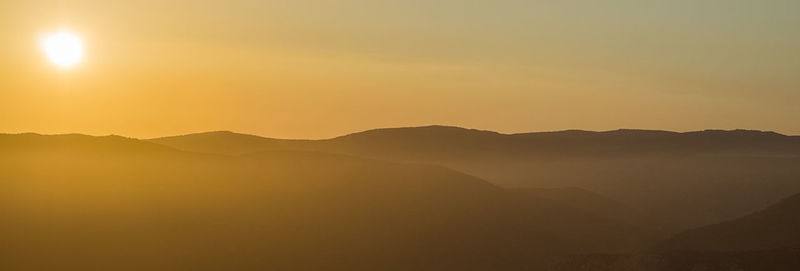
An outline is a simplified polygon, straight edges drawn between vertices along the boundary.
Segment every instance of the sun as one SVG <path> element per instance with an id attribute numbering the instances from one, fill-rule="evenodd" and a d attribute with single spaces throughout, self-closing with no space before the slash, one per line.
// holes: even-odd
<path id="1" fill-rule="evenodd" d="M 64 68 L 72 67 L 79 63 L 83 58 L 84 53 L 82 40 L 77 36 L 68 32 L 58 32 L 45 35 L 41 41 L 41 47 L 49 60 L 57 66 Z"/>

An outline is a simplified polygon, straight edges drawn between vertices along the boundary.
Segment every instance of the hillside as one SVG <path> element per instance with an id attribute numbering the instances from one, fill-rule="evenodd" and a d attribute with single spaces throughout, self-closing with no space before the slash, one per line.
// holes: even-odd
<path id="1" fill-rule="evenodd" d="M 444 167 L 414 163 L 387 162 L 337 154 L 297 151 L 268 151 L 239 156 L 213 155 L 185 152 L 138 140 L 118 137 L 3 135 L 0 140 L 4 146 L 15 146 L 0 149 L 0 217 L 13 223 L 0 223 L 0 270 L 239 270 L 289 269 L 298 270 L 442 270 L 512 270 L 543 265 L 557 255 L 574 253 L 625 252 L 650 244 L 652 233 L 648 229 L 543 198 L 518 194 Z"/>
<path id="2" fill-rule="evenodd" d="M 196 152 L 232 155 L 239 155 L 263 151 L 278 150 L 284 149 L 293 150 L 302 149 L 304 144 L 312 142 L 308 140 L 291 140 L 267 138 L 252 135 L 240 134 L 227 131 L 216 131 L 212 132 L 201 133 L 179 136 L 175 136 L 152 139 L 148 141 L 181 150 Z"/>
<path id="3" fill-rule="evenodd" d="M 763 210 L 734 220 L 707 226 L 687 231 L 661 243 L 657 249 L 664 251 L 702 251 L 733 252 L 767 250 L 791 248 L 800 248 L 800 208 L 800 194 L 797 194 Z"/>
<path id="4" fill-rule="evenodd" d="M 661 225 L 650 215 L 638 209 L 620 202 L 587 190 L 576 188 L 522 188 L 520 189 L 510 189 L 510 191 L 523 195 L 535 198 L 542 199 L 583 210 L 602 217 L 606 217 L 610 218 L 643 228 L 656 229 L 661 228 Z"/>
<path id="5" fill-rule="evenodd" d="M 653 254 L 631 255 L 579 255 L 565 258 L 558 261 L 554 264 L 543 269 L 549 271 L 695 271 L 699 270 L 708 271 L 739 271 L 746 270 L 769 271 L 791 271 L 800 269 L 800 249 L 783 249 L 777 250 L 734 252 L 680 252 Z"/>
<path id="6" fill-rule="evenodd" d="M 457 160 L 465 155 L 473 159 L 499 156 L 503 157 L 532 158 L 552 160 L 574 156 L 619 155 L 655 152 L 679 153 L 684 152 L 722 152 L 729 151 L 768 154 L 798 155 L 800 151 L 800 138 L 769 132 L 746 130 L 708 130 L 682 133 L 652 130 L 620 130 L 601 132 L 575 130 L 510 134 L 445 126 L 414 127 L 374 129 L 324 140 L 300 140 L 267 138 L 225 131 L 201 133 L 150 139 L 149 141 L 186 150 L 211 152 L 236 155 L 279 148 L 297 149 L 308 148 L 398 159 L 430 161 L 440 159 Z"/>
<path id="7" fill-rule="evenodd" d="M 740 218 L 687 231 L 661 242 L 645 253 L 637 254 L 599 254 L 575 255 L 562 258 L 547 270 L 638 271 L 706 270 L 725 271 L 750 270 L 798 270 L 800 266 L 800 206 L 800 193 L 781 201 L 765 209 Z"/>
<path id="8" fill-rule="evenodd" d="M 800 191 L 796 176 L 800 176 L 800 137 L 782 135 L 770 132 L 743 130 L 724 131 L 714 130 L 681 133 L 664 131 L 634 130 L 620 130 L 604 132 L 570 131 L 510 134 L 441 126 L 371 130 L 325 140 L 282 140 L 261 138 L 228 132 L 199 134 L 149 140 L 183 150 L 225 154 L 239 154 L 269 150 L 299 150 L 338 153 L 392 161 L 406 161 L 438 164 L 479 177 L 504 187 L 535 188 L 555 188 L 576 187 L 600 193 L 650 214 L 662 225 L 669 228 L 685 229 L 720 222 L 750 213 L 772 204 L 776 200 Z M 751 196 L 743 198 L 739 196 L 746 191 Z"/>

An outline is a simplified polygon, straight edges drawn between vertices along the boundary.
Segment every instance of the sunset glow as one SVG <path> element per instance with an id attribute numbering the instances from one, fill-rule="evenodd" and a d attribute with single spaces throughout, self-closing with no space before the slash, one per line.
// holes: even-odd
<path id="1" fill-rule="evenodd" d="M 77 36 L 68 32 L 59 32 L 57 33 L 49 34 L 44 37 L 41 42 L 41 47 L 49 61 L 60 67 L 66 68 L 73 67 L 81 61 L 83 57 L 83 45 L 81 39 Z"/>

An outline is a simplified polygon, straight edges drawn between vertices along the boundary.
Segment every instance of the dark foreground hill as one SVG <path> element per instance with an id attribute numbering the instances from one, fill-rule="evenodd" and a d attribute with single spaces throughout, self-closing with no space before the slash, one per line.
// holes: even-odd
<path id="1" fill-rule="evenodd" d="M 661 243 L 658 249 L 665 251 L 707 251 L 730 252 L 782 249 L 787 248 L 800 248 L 800 194 L 782 200 L 778 203 L 763 210 L 740 218 L 722 223 L 707 226 L 685 232 Z"/>
<path id="2" fill-rule="evenodd" d="M 145 141 L 116 137 L 93 137 L 78 135 L 47 136 L 28 134 L 20 135 L 0 135 L 0 249 L 0 270 L 504 270 L 539 269 L 564 254 L 621 253 L 648 244 L 652 232 L 632 223 L 542 197 L 503 189 L 477 178 L 439 166 L 372 160 L 345 155 L 298 151 L 268 151 L 235 156 L 183 152 Z"/>
<path id="3" fill-rule="evenodd" d="M 662 242 L 645 254 L 623 255 L 604 254 L 582 255 L 567 257 L 554 266 L 552 270 L 601 270 L 614 271 L 707 270 L 731 271 L 742 270 L 757 270 L 761 271 L 776 270 L 800 270 L 800 193 L 784 200 L 763 210 L 737 219 L 684 232 Z"/>
<path id="4" fill-rule="evenodd" d="M 604 132 L 572 131 L 508 134 L 441 126 L 407 128 L 377 129 L 325 140 L 291 140 L 271 139 L 225 132 L 216 132 L 155 139 L 151 142 L 191 151 L 225 154 L 240 154 L 268 150 L 300 150 L 338 153 L 392 161 L 406 161 L 438 164 L 479 177 L 504 187 L 538 188 L 545 187 L 557 188 L 576 187 L 600 193 L 642 210 L 652 216 L 661 224 L 670 228 L 683 229 L 715 223 L 745 215 L 774 203 L 778 199 L 800 192 L 800 137 L 780 135 L 776 133 L 744 130 L 725 131 L 713 130 L 681 133 L 662 131 L 634 130 L 620 130 Z"/>
<path id="5" fill-rule="evenodd" d="M 798 249 L 787 249 L 760 251 L 732 252 L 669 252 L 654 254 L 626 255 L 581 255 L 568 257 L 551 266 L 540 270 L 555 271 L 699 271 L 788 271 L 800 270 L 800 248 Z"/>

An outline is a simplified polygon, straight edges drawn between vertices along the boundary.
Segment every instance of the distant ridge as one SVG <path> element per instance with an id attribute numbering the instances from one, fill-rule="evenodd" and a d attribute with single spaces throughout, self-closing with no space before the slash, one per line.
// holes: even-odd
<path id="1" fill-rule="evenodd" d="M 594 155 L 606 153 L 624 154 L 628 153 L 662 151 L 675 152 L 718 151 L 735 150 L 768 151 L 772 153 L 783 153 L 800 154 L 800 137 L 786 136 L 778 133 L 753 130 L 710 130 L 683 132 L 675 132 L 658 130 L 622 129 L 607 131 L 595 131 L 573 130 L 508 134 L 450 126 L 433 125 L 417 127 L 383 128 L 363 131 L 327 139 L 318 140 L 269 138 L 226 131 L 217 131 L 149 139 L 148 141 L 186 150 L 237 155 L 271 149 L 295 149 L 340 152 L 385 158 L 388 154 L 393 160 L 403 155 L 405 160 L 424 159 L 438 159 L 450 155 L 472 155 L 476 156 L 497 155 L 559 157 L 567 155 Z"/>
<path id="2" fill-rule="evenodd" d="M 503 187 L 534 188 L 553 188 L 576 187 L 605 195 L 631 206 L 637 206 L 656 217 L 668 228 L 685 229 L 719 222 L 741 216 L 765 207 L 775 200 L 800 191 L 796 176 L 800 176 L 800 137 L 759 130 L 712 130 L 677 132 L 659 130 L 621 129 L 606 131 L 571 130 L 509 134 L 450 126 L 435 125 L 431 126 L 374 129 L 322 140 L 299 140 L 267 138 L 230 132 L 214 132 L 153 139 L 147 141 L 186 151 L 233 155 L 275 150 L 310 151 L 343 154 L 380 160 L 437 164 L 484 179 Z M 749 191 L 750 197 L 740 198 L 741 191 Z"/>
<path id="3" fill-rule="evenodd" d="M 422 135 L 436 133 L 441 133 L 451 135 L 474 135 L 478 134 L 491 135 L 507 135 L 497 132 L 485 130 L 471 129 L 454 126 L 434 125 L 429 126 L 409 127 L 385 128 L 381 128 L 362 131 L 336 137 L 333 139 L 355 136 L 364 136 L 399 133 L 405 133 L 418 135 Z"/>
<path id="4" fill-rule="evenodd" d="M 165 137 L 147 140 L 147 141 L 187 151 L 201 152 L 234 155 L 239 155 L 256 152 L 272 150 L 293 149 L 297 148 L 282 147 L 289 144 L 296 146 L 308 140 L 293 140 L 266 138 L 253 135 L 237 133 L 229 131 L 213 131 L 211 132 L 196 133 L 178 136 Z"/>
<path id="5" fill-rule="evenodd" d="M 18 134 L 0 134 L 0 149 L 7 150 L 50 150 L 54 149 L 67 150 L 76 150 L 115 151 L 121 149 L 130 150 L 134 150 L 138 152 L 157 151 L 177 151 L 174 149 L 165 145 L 157 144 L 143 140 L 115 135 L 101 136 L 94 136 L 79 134 L 67 134 L 45 135 L 34 133 L 22 133 Z"/>
<path id="6" fill-rule="evenodd" d="M 426 126 L 415 126 L 379 128 L 360 131 L 325 139 L 287 139 L 263 136 L 237 132 L 228 130 L 222 130 L 191 133 L 172 136 L 157 137 L 145 140 L 151 140 L 202 135 L 235 135 L 250 136 L 264 139 L 314 141 L 325 140 L 354 136 L 360 136 L 399 132 L 411 132 L 419 134 L 444 132 L 454 134 L 489 134 L 501 136 L 514 136 L 544 134 L 669 134 L 673 135 L 682 134 L 698 134 L 702 133 L 715 134 L 713 133 L 722 134 L 727 133 L 745 135 L 769 135 L 793 137 L 800 137 L 786 135 L 772 131 L 768 131 L 747 129 L 734 129 L 730 130 L 718 129 L 710 129 L 680 132 L 664 130 L 623 128 L 611 130 L 603 130 L 599 131 L 576 129 L 511 133 L 503 133 L 495 131 L 444 125 L 428 125 Z"/>

